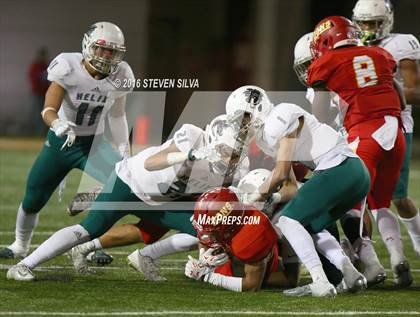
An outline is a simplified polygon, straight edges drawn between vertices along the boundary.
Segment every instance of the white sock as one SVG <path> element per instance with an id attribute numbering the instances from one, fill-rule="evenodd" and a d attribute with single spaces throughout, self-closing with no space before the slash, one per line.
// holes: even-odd
<path id="1" fill-rule="evenodd" d="M 14 243 L 10 247 L 12 250 L 17 249 L 29 250 L 30 245 L 33 234 L 33 230 L 34 230 L 38 223 L 39 215 L 38 213 L 28 213 L 24 211 L 21 203 L 17 213 L 15 235 L 16 239 Z"/>
<path id="2" fill-rule="evenodd" d="M 332 263 L 335 267 L 341 271 L 343 271 L 343 266 L 348 265 L 353 266 L 350 260 L 346 255 L 342 249 L 339 243 L 326 229 L 316 234 L 312 234 L 312 238 L 319 253 L 320 253 Z"/>
<path id="3" fill-rule="evenodd" d="M 82 254 L 83 254 L 86 256 L 90 253 L 95 251 L 98 250 L 102 249 L 102 246 L 98 238 L 95 239 L 87 242 L 80 245 L 79 246 L 80 249 Z"/>
<path id="4" fill-rule="evenodd" d="M 19 263 L 21 263 L 25 265 L 32 269 L 40 264 L 65 252 L 77 245 L 87 241 L 90 239 L 88 232 L 80 225 L 74 225 L 62 229 L 58 231 L 40 245 L 37 249 Z"/>
<path id="5" fill-rule="evenodd" d="M 399 224 L 397 218 L 390 209 L 386 208 L 381 208 L 376 210 L 372 210 L 372 213 L 378 225 L 378 229 L 390 255 L 391 266 L 399 265 L 397 264 L 405 260 L 402 241 Z"/>
<path id="6" fill-rule="evenodd" d="M 283 216 L 279 218 L 279 219 L 276 225 L 287 239 L 297 255 L 303 264 L 309 272 L 314 282 L 323 281 L 329 282 L 327 278 L 324 271 L 323 271 L 321 262 L 315 248 L 314 243 L 310 235 L 299 222 L 293 219 Z"/>
<path id="7" fill-rule="evenodd" d="M 361 262 L 366 266 L 381 265 L 375 250 L 373 246 L 373 242 L 367 237 L 363 237 L 363 239 L 359 238 L 356 240 L 353 246 L 355 250 L 358 255 Z"/>
<path id="8" fill-rule="evenodd" d="M 416 252 L 420 252 L 420 214 L 418 211 L 417 213 L 414 217 L 410 218 L 403 218 L 399 216 L 400 221 L 404 224 L 416 250 L 419 250 Z"/>
<path id="9" fill-rule="evenodd" d="M 198 239 L 191 235 L 183 233 L 179 233 L 171 236 L 165 239 L 158 241 L 143 248 L 139 250 L 140 254 L 147 256 L 155 260 L 163 256 L 169 255 L 174 253 L 188 251 L 190 250 L 198 244 Z"/>

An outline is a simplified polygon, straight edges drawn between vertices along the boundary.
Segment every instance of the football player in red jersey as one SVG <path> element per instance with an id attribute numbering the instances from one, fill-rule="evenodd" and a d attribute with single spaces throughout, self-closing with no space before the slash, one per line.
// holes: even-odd
<path id="1" fill-rule="evenodd" d="M 412 282 L 409 265 L 404 255 L 398 221 L 389 208 L 393 192 L 396 186 L 404 157 L 405 143 L 402 130 L 401 109 L 404 105 L 403 99 L 396 88 L 393 76 L 396 66 L 396 62 L 388 52 L 379 47 L 369 47 L 359 46 L 358 34 L 359 30 L 350 20 L 340 16 L 332 16 L 324 19 L 317 24 L 311 45 L 311 49 L 314 60 L 308 71 L 308 84 L 317 90 L 327 90 L 336 92 L 348 105 L 344 119 L 344 126 L 348 133 L 348 141 L 353 144 L 356 152 L 363 160 L 369 171 L 371 178 L 371 188 L 367 198 L 368 205 L 377 222 L 379 231 L 382 237 L 390 255 L 395 285 L 402 287 L 409 286 Z M 322 119 L 327 104 L 320 98 L 315 98 L 314 105 L 314 114 Z"/>
<path id="2" fill-rule="evenodd" d="M 200 260 L 190 257 L 184 270 L 187 277 L 209 283 L 230 290 L 240 292 L 251 292 L 260 290 L 262 285 L 273 286 L 297 286 L 299 271 L 299 263 L 288 263 L 287 256 L 283 255 L 283 266 L 279 261 L 279 252 L 277 242 L 278 236 L 268 217 L 257 209 L 240 203 L 236 194 L 227 188 L 218 188 L 209 191 L 200 196 L 196 203 L 193 222 L 200 244 Z M 292 251 L 282 251 L 283 254 L 288 253 L 291 259 L 296 259 Z"/>

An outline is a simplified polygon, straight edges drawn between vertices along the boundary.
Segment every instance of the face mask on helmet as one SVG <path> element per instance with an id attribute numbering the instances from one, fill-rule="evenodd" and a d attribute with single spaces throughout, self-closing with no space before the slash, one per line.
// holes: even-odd
<path id="1" fill-rule="evenodd" d="M 226 104 L 226 112 L 229 122 L 239 130 L 239 135 L 243 142 L 248 144 L 256 133 L 263 125 L 266 117 L 273 107 L 273 106 L 265 91 L 259 87 L 250 85 L 239 88 L 232 92 L 228 98 Z"/>
<path id="2" fill-rule="evenodd" d="M 313 60 L 310 48 L 310 44 L 312 40 L 313 36 L 312 32 L 310 32 L 301 37 L 296 44 L 294 50 L 294 64 L 293 68 L 299 80 L 304 86 L 308 87 L 307 80 L 308 73 L 308 69 Z"/>
<path id="3" fill-rule="evenodd" d="M 84 59 L 89 63 L 91 67 L 102 74 L 107 75 L 114 73 L 117 69 L 118 65 L 123 59 L 126 49 L 124 45 L 124 37 L 122 31 L 114 24 L 107 22 L 98 22 L 91 26 L 87 32 L 85 33 L 82 45 L 82 51 Z"/>
<path id="4" fill-rule="evenodd" d="M 220 174 L 227 176 L 231 176 L 235 173 L 238 166 L 240 166 L 243 160 L 246 156 L 246 148 L 239 136 L 239 131 L 227 121 L 226 115 L 221 115 L 212 120 L 212 121 L 206 128 L 205 138 L 206 146 L 213 148 L 216 152 L 219 159 L 215 162 L 211 163 L 212 168 Z"/>
<path id="5" fill-rule="evenodd" d="M 353 10 L 353 21 L 361 29 L 361 40 L 363 44 L 370 45 L 388 36 L 392 29 L 393 23 L 393 11 L 392 4 L 386 0 L 359 0 Z"/>

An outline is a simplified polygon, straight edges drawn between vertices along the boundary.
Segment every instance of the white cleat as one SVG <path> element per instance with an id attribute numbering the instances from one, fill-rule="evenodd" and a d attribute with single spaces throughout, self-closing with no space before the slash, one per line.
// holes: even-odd
<path id="1" fill-rule="evenodd" d="M 337 294 L 335 287 L 327 281 L 323 282 L 314 282 L 310 284 L 283 291 L 283 294 L 287 296 L 292 296 L 299 297 L 303 296 L 324 297 L 335 297 Z"/>
<path id="2" fill-rule="evenodd" d="M 144 275 L 145 280 L 157 282 L 167 281 L 166 277 L 160 276 L 157 272 L 157 263 L 151 258 L 147 256 L 143 256 L 139 251 L 140 250 L 136 250 L 130 254 L 127 258 L 128 264 L 136 270 L 140 272 Z"/>
<path id="3" fill-rule="evenodd" d="M 363 274 L 365 276 L 367 280 L 368 286 L 371 286 L 382 283 L 386 280 L 387 276 L 385 271 L 382 265 L 380 264 L 376 264 L 372 265 L 365 265 L 365 268 Z"/>
<path id="4" fill-rule="evenodd" d="M 86 256 L 89 251 L 87 253 L 84 249 L 84 244 L 82 244 L 72 248 L 68 253 L 69 256 L 73 263 L 75 269 L 78 274 L 82 274 L 82 275 L 95 273 L 88 265 Z"/>
<path id="5" fill-rule="evenodd" d="M 342 281 L 336 286 L 336 290 L 338 294 L 346 293 L 349 292 L 349 289 L 344 280 L 343 278 Z"/>
<path id="6" fill-rule="evenodd" d="M 367 288 L 367 281 L 364 275 L 359 272 L 351 263 L 349 260 L 348 263 L 343 264 L 343 271 L 342 269 L 343 279 L 344 281 L 347 286 L 349 292 L 356 292 L 361 291 Z"/>
<path id="7" fill-rule="evenodd" d="M 7 272 L 7 279 L 9 279 L 19 281 L 31 281 L 35 279 L 35 277 L 31 269 L 25 265 L 23 264 L 19 264 L 12 266 Z"/>

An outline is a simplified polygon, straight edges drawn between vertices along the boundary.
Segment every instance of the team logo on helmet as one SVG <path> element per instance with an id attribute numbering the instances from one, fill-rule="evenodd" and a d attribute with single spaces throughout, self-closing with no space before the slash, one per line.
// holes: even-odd
<path id="1" fill-rule="evenodd" d="M 313 41 L 317 40 L 318 37 L 324 32 L 332 27 L 332 22 L 329 20 L 326 21 L 320 25 L 314 30 L 313 37 Z"/>
<path id="2" fill-rule="evenodd" d="M 260 103 L 262 99 L 262 95 L 260 91 L 252 88 L 249 88 L 245 90 L 244 93 L 246 97 L 246 101 L 249 103 L 250 103 L 252 109 L 253 109 Z M 260 109 L 259 111 L 261 111 Z"/>

